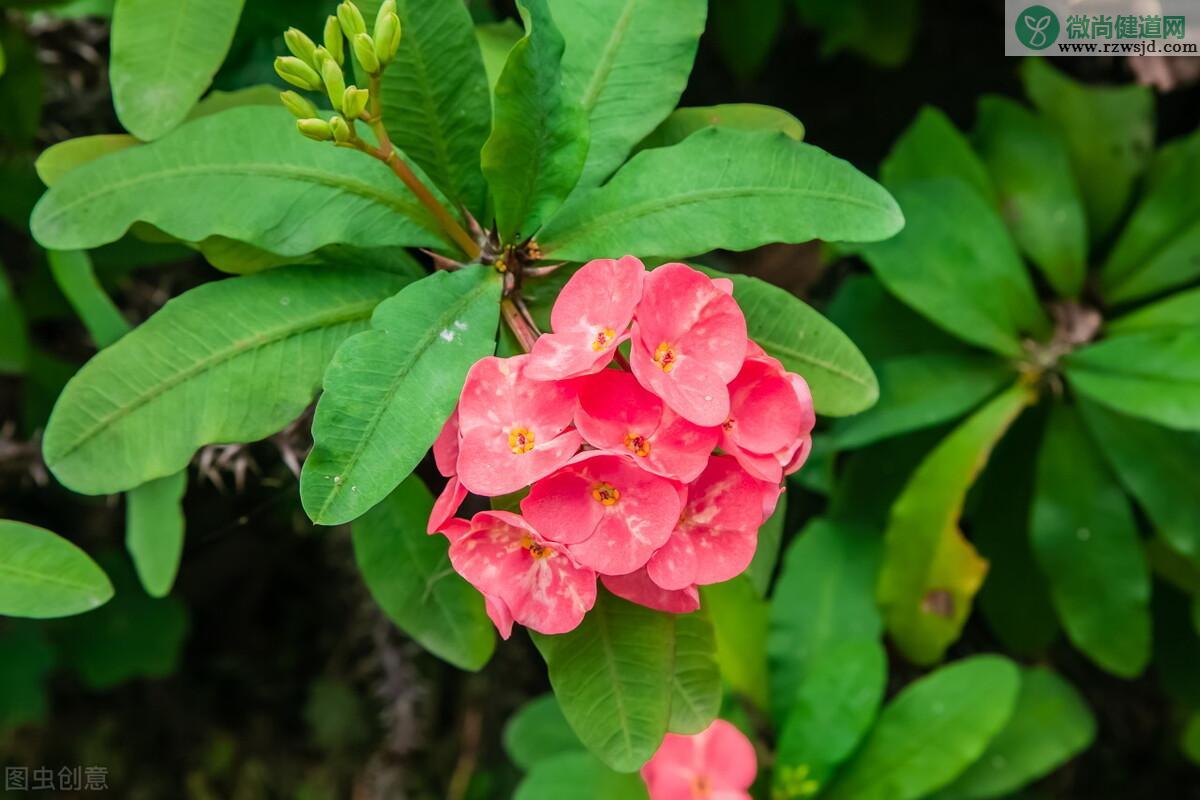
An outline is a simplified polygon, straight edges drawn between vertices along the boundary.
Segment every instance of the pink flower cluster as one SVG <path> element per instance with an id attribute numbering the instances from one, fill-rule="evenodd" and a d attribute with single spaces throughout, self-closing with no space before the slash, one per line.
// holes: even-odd
<path id="1" fill-rule="evenodd" d="M 684 614 L 699 607 L 698 586 L 732 579 L 748 566 L 756 549 L 758 529 L 776 505 L 784 476 L 800 468 L 809 453 L 814 416 L 808 385 L 747 338 L 746 323 L 728 280 L 713 279 L 683 264 L 668 264 L 648 272 L 638 259 L 626 258 L 588 262 L 564 286 L 551 314 L 552 332 L 539 337 L 529 355 L 482 359 L 470 369 L 457 408 L 432 449 L 439 471 L 449 479 L 433 510 L 427 530 L 447 535 L 452 566 L 485 596 L 489 615 L 506 638 L 514 621 L 547 635 L 573 630 L 595 602 L 598 579 L 614 594 L 656 609 Z M 468 492 L 495 498 L 528 488 L 519 513 L 483 510 L 468 520 L 454 517 Z M 618 349 L 628 341 L 628 360 Z"/>

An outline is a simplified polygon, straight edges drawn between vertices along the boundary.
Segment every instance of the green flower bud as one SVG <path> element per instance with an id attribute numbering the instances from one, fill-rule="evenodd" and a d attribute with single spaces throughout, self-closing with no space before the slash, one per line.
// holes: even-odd
<path id="1" fill-rule="evenodd" d="M 388 64 L 395 58 L 401 39 L 401 28 L 398 16 L 394 12 L 382 18 L 376 26 L 374 35 L 376 54 L 382 64 Z"/>
<path id="2" fill-rule="evenodd" d="M 316 118 L 310 119 L 302 119 L 297 121 L 297 127 L 300 133 L 306 137 L 318 141 L 331 141 L 335 138 L 331 125 L 322 119 Z"/>
<path id="3" fill-rule="evenodd" d="M 377 13 L 375 24 L 377 28 L 381 21 L 387 14 L 398 14 L 397 4 L 396 0 L 384 0 Z"/>
<path id="4" fill-rule="evenodd" d="M 345 91 L 343 102 L 343 110 L 346 117 L 351 120 L 359 118 L 365 111 L 369 102 L 370 94 L 367 89 L 360 89 L 354 86 L 349 86 Z"/>
<path id="5" fill-rule="evenodd" d="M 364 32 L 353 37 L 353 46 L 355 55 L 359 63 L 366 72 L 373 75 L 380 73 L 381 67 L 376 51 L 375 44 L 371 37 Z"/>
<path id="6" fill-rule="evenodd" d="M 289 51 L 295 56 L 311 66 L 316 67 L 315 58 L 316 43 L 302 31 L 292 26 L 284 34 L 285 43 Z"/>
<path id="7" fill-rule="evenodd" d="M 339 5 L 337 9 L 337 16 L 342 29 L 348 37 L 352 38 L 366 31 L 366 24 L 361 12 L 353 2 L 347 0 Z"/>
<path id="8" fill-rule="evenodd" d="M 329 16 L 326 21 L 323 40 L 325 49 L 339 65 L 344 65 L 344 39 L 341 26 L 336 16 Z"/>
<path id="9" fill-rule="evenodd" d="M 319 112 L 315 105 L 309 100 L 295 92 L 289 90 L 281 93 L 280 97 L 283 104 L 291 113 L 299 119 L 307 119 L 317 117 Z"/>
<path id="10" fill-rule="evenodd" d="M 342 110 L 345 90 L 345 83 L 343 71 L 332 58 L 326 58 L 321 64 L 321 72 L 327 94 L 334 108 L 338 110 Z"/>
<path id="11" fill-rule="evenodd" d="M 345 119 L 339 116 L 333 116 L 329 123 L 335 143 L 345 143 L 350 141 L 353 137 L 352 129 Z"/>
<path id="12" fill-rule="evenodd" d="M 274 63 L 275 71 L 282 79 L 296 87 L 307 90 L 318 91 L 322 88 L 321 76 L 311 66 L 295 56 L 277 57 Z"/>

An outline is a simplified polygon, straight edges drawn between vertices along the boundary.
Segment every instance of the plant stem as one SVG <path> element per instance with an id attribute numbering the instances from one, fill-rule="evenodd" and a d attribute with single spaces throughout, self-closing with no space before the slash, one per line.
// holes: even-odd
<path id="1" fill-rule="evenodd" d="M 614 360 L 616 361 L 620 368 L 627 372 L 632 372 L 630 364 L 622 353 L 618 350 L 614 350 Z"/>
<path id="2" fill-rule="evenodd" d="M 525 352 L 530 352 L 538 336 L 537 331 L 521 312 L 513 298 L 505 297 L 501 302 L 501 314 L 510 329 L 516 337 L 520 345 Z"/>

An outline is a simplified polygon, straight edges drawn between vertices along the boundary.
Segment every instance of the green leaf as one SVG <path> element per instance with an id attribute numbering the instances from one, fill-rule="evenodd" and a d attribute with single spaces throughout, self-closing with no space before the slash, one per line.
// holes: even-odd
<path id="1" fill-rule="evenodd" d="M 381 97 L 384 120 L 391 140 L 408 158 L 415 162 L 446 195 L 462 203 L 477 218 L 482 216 L 486 192 L 478 157 L 490 130 L 490 104 L 486 72 L 470 15 L 462 0 L 398 0 L 397 9 L 403 36 L 396 58 L 384 72 Z M 358 4 L 369 21 L 375 19 L 381 0 L 364 0 Z"/>
<path id="2" fill-rule="evenodd" d="M 1026 270 L 1000 218 L 992 208 L 961 181 L 944 177 L 905 183 L 893 189 L 907 220 L 904 230 L 890 240 L 864 246 L 860 251 L 882 283 L 899 299 L 954 336 L 1007 357 L 1022 356 L 1021 338 L 1031 334 L 1040 338 L 1050 330 Z"/>
<path id="3" fill-rule="evenodd" d="M 624 162 L 635 145 L 663 121 L 676 105 L 686 85 L 706 19 L 707 3 L 703 0 L 550 0 L 550 7 L 567 46 L 561 67 L 568 89 L 587 115 L 590 135 L 586 164 L 579 182 L 580 189 L 599 185 Z"/>
<path id="4" fill-rule="evenodd" d="M 186 470 L 152 481 L 128 491 L 126 501 L 126 545 L 142 584 L 148 594 L 154 597 L 165 597 L 171 590 L 179 568 L 184 542 L 185 520 L 181 506 L 187 483 Z"/>
<path id="5" fill-rule="evenodd" d="M 916 800 L 949 783 L 980 756 L 994 736 L 1003 728 L 1013 711 L 1020 683 L 1018 669 L 1005 658 L 987 655 L 971 657 L 942 668 L 907 686 L 886 706 L 864 744 L 823 798 L 842 800 Z"/>
<path id="6" fill-rule="evenodd" d="M 1137 333 L 1194 329 L 1200 319 L 1200 287 L 1171 295 L 1164 299 L 1145 306 L 1106 323 L 1106 332 L 1110 337 L 1123 336 Z"/>
<path id="7" fill-rule="evenodd" d="M 1033 114 L 1017 103 L 1002 97 L 983 97 L 980 102 L 974 140 L 989 170 L 997 192 L 1001 212 L 1018 245 L 1041 270 L 1055 291 L 1062 297 L 1076 297 L 1082 289 L 1087 265 L 1087 221 L 1065 144 L 1053 124 Z"/>
<path id="8" fill-rule="evenodd" d="M 124 127 L 140 139 L 154 141 L 181 123 L 207 89 L 231 46 L 245 0 L 208 0 L 198 3 L 151 0 L 117 0 L 113 14 L 110 77 L 115 108 Z"/>
<path id="9" fill-rule="evenodd" d="M 624 774 L 611 770 L 589 753 L 580 752 L 576 753 L 561 753 L 536 763 L 529 774 L 518 786 L 513 796 L 514 800 L 558 800 L 569 797 L 573 800 L 647 800 L 646 786 L 639 774 Z"/>
<path id="10" fill-rule="evenodd" d="M 124 134 L 86 136 L 70 139 L 53 145 L 45 150 L 38 156 L 35 165 L 38 176 L 47 187 L 52 187 L 61 181 L 64 176 L 82 166 L 110 154 L 131 148 L 140 144 L 136 137 Z"/>
<path id="11" fill-rule="evenodd" d="M 448 543 L 443 536 L 425 534 L 425 527 L 433 506 L 433 497 L 417 476 L 410 476 L 381 502 L 354 523 L 352 528 L 355 559 L 371 594 L 390 620 L 433 654 L 462 669 L 477 671 L 487 663 L 495 647 L 493 627 L 486 614 L 482 595 L 456 573 L 448 561 Z"/>
<path id="12" fill-rule="evenodd" d="M 939 426 L 883 440 L 872 445 L 843 454 L 836 479 L 830 489 L 828 517 L 838 521 L 868 526 L 881 532 L 886 528 L 893 503 L 903 490 L 919 464 L 951 430 L 948 426 Z"/>
<path id="13" fill-rule="evenodd" d="M 85 251 L 52 251 L 47 253 L 50 269 L 56 283 L 83 323 L 98 348 L 104 348 L 114 343 L 130 330 L 130 325 L 101 286 L 97 277 L 90 258 Z"/>
<path id="14" fill-rule="evenodd" d="M 36 618 L 62 617 L 89 611 L 107 602 L 113 596 L 113 588 L 106 574 L 78 547 L 48 530 L 12 520 L 0 520 L 0 615 Z"/>
<path id="15" fill-rule="evenodd" d="M 1149 161 L 1154 139 L 1154 95 L 1148 87 L 1133 85 L 1114 87 L 1085 86 L 1067 76 L 1042 59 L 1024 59 L 1019 71 L 1027 94 L 1040 112 L 1060 129 L 1067 144 L 1075 174 L 1088 215 L 1088 228 L 1093 242 L 1102 241 L 1119 221 L 1127 205 L 1137 179 Z"/>
<path id="16" fill-rule="evenodd" d="M 402 276 L 345 266 L 337 267 L 292 267 L 202 285 L 173 300 L 141 326 L 93 358 L 69 382 L 59 398 L 46 431 L 42 450 L 48 466 L 65 486 L 86 494 L 103 494 L 126 490 L 183 469 L 197 449 L 207 444 L 254 441 L 274 433 L 299 415 L 312 400 L 330 358 L 343 339 L 365 328 L 375 306 L 406 283 Z"/>
<path id="17" fill-rule="evenodd" d="M 24 313 L 19 302 L 12 289 L 2 263 L 0 263 L 0 373 L 24 373 L 29 360 L 29 345 Z"/>
<path id="18" fill-rule="evenodd" d="M 505 724 L 503 732 L 503 746 L 511 761 L 526 772 L 532 770 L 538 763 L 563 753 L 584 752 L 583 746 L 568 724 L 553 694 L 547 693 L 525 703 Z"/>
<path id="19" fill-rule="evenodd" d="M 633 604 L 601 591 L 595 606 L 573 632 L 551 636 L 531 632 L 531 636 L 546 661 L 551 685 L 566 719 L 585 746 L 607 766 L 620 772 L 636 771 L 655 753 L 667 729 L 670 713 L 674 652 L 673 622 L 670 615 Z"/>
<path id="20" fill-rule="evenodd" d="M 878 364 L 896 357 L 926 353 L 965 352 L 969 350 L 968 346 L 932 324 L 886 291 L 878 279 L 869 274 L 855 274 L 847 277 L 841 284 L 824 311 L 829 320 L 847 334 L 871 364 Z"/>
<path id="21" fill-rule="evenodd" d="M 759 528 L 757 547 L 753 559 L 744 573 L 759 597 L 766 597 L 777 564 L 782 544 L 783 532 L 787 511 L 787 494 L 785 490 L 779 497 L 775 509 L 771 515 Z M 811 465 L 811 461 L 806 461 L 806 465 Z"/>
<path id="22" fill-rule="evenodd" d="M 880 542 L 876 533 L 866 528 L 817 518 L 790 545 L 771 601 L 767 650 L 770 668 L 771 705 L 774 718 L 781 723 L 785 719 L 804 677 L 818 657 L 839 642 L 879 638 L 882 626 L 873 591 L 879 564 Z"/>
<path id="23" fill-rule="evenodd" d="M 981 586 L 988 565 L 963 536 L 958 524 L 967 492 L 984 466 L 995 444 L 1034 397 L 1029 389 L 1019 384 L 1002 393 L 963 422 L 923 460 L 893 505 L 885 536 L 885 554 L 876 592 L 890 635 L 907 658 L 919 664 L 934 664 L 958 637 L 970 611 L 972 599 Z"/>
<path id="24" fill-rule="evenodd" d="M 832 416 L 843 416 L 857 413 L 870 407 L 878 397 L 878 385 L 869 364 L 849 338 L 817 311 L 787 291 L 753 277 L 708 271 L 710 275 L 730 278 L 734 286 L 734 296 L 745 314 L 749 336 L 789 370 L 803 376 L 810 387 L 817 413 Z"/>
<path id="25" fill-rule="evenodd" d="M 490 91 L 494 89 L 512 48 L 523 36 L 523 30 L 511 19 L 506 19 L 499 22 L 480 24 L 475 27 L 475 34 L 481 53 Z"/>
<path id="26" fill-rule="evenodd" d="M 1007 723 L 989 744 L 982 756 L 951 784 L 934 796 L 936 800 L 977 800 L 1006 796 L 1055 769 L 1089 746 L 1095 735 L 1096 723 L 1084 700 L 1072 686 L 1046 667 L 1021 670 L 1020 688 L 1012 714 Z"/>
<path id="27" fill-rule="evenodd" d="M 978 192 L 989 204 L 995 201 L 995 190 L 986 165 L 974 151 L 968 139 L 939 108 L 924 106 L 910 125 L 901 135 L 880 167 L 880 178 L 890 190 L 909 182 L 934 178 L 958 178 Z"/>
<path id="28" fill-rule="evenodd" d="M 363 247 L 440 245 L 436 224 L 384 164 L 361 153 L 307 140 L 296 132 L 293 119 L 283 108 L 236 107 L 189 123 L 159 142 L 114 153 L 70 172 L 40 200 L 30 223 L 35 238 L 48 249 L 88 249 L 120 239 L 135 222 L 145 222 L 178 239 L 197 243 L 215 234 L 242 241 L 280 255 L 304 255 L 327 244 L 352 243 Z"/>
<path id="29" fill-rule="evenodd" d="M 799 684 L 788 715 L 781 728 L 772 783 L 784 797 L 813 795 L 827 783 L 836 768 L 852 754 L 870 727 L 882 702 L 887 681 L 887 655 L 878 638 L 840 640 L 816 655 Z M 795 791 L 803 787 L 811 791 Z"/>
<path id="30" fill-rule="evenodd" d="M 733 691 L 747 697 L 761 709 L 768 709 L 768 676 L 766 654 L 768 615 L 768 604 L 757 594 L 748 578 L 744 575 L 725 582 L 701 587 L 702 607 L 712 621 L 716 645 L 716 658 L 721 676 Z"/>
<path id="31" fill-rule="evenodd" d="M 558 210 L 579 179 L 589 150 L 587 113 L 571 93 L 562 67 L 564 41 L 549 11 L 548 0 L 523 0 L 519 5 L 527 33 L 512 49 L 495 88 L 493 129 L 481 153 L 483 171 L 491 191 L 500 241 L 512 245 L 533 236 Z"/>
<path id="32" fill-rule="evenodd" d="M 1140 547 L 1135 522 L 1127 500 L 1085 432 L 1077 412 L 1062 404 L 1052 410 L 1046 437 L 1039 455 L 1031 527 L 1031 539 L 1035 556 L 1050 585 L 1054 604 L 1071 642 L 1105 670 L 1122 677 L 1134 677 L 1144 669 L 1150 652 L 1149 573 Z"/>
<path id="33" fill-rule="evenodd" d="M 47 718 L 49 707 L 45 682 L 55 663 L 55 654 L 42 633 L 42 628 L 33 623 L 17 626 L 9 623 L 0 634 L 0 735 L 28 723 L 42 722 Z"/>
<path id="34" fill-rule="evenodd" d="M 387 496 L 420 462 L 454 409 L 468 370 L 476 361 L 494 351 L 501 287 L 498 272 L 480 265 L 453 272 L 438 272 L 410 285 L 378 306 L 371 320 L 371 329 L 346 341 L 336 352 L 324 377 L 324 391 L 318 403 L 312 426 L 314 444 L 301 473 L 301 496 L 305 510 L 316 524 L 335 525 L 353 520 Z"/>
<path id="35" fill-rule="evenodd" d="M 796 7 L 802 22 L 823 32 L 822 56 L 828 57 L 845 49 L 875 64 L 886 67 L 897 67 L 908 58 L 920 18 L 920 0 L 797 0 Z"/>
<path id="36" fill-rule="evenodd" d="M 722 58 L 734 74 L 744 79 L 754 76 L 759 71 L 770 54 L 784 17 L 784 0 L 758 0 L 751 12 L 738 0 L 712 0 L 710 31 L 715 45 Z"/>
<path id="37" fill-rule="evenodd" d="M 539 236 L 543 252 L 551 258 L 578 260 L 637 253 L 644 258 L 683 258 L 717 249 L 746 250 L 771 242 L 799 243 L 816 238 L 832 241 L 873 241 L 893 235 L 903 225 L 903 217 L 890 195 L 850 164 L 779 132 L 732 130 L 714 127 L 700 130 L 675 146 L 643 151 L 634 157 L 602 187 L 576 193 Z"/>
<path id="38" fill-rule="evenodd" d="M 1152 332 L 1108 339 L 1072 353 L 1064 359 L 1067 377 L 1072 386 L 1093 400 L 1114 410 L 1179 430 L 1200 430 L 1200 326 L 1187 330 Z"/>
<path id="39" fill-rule="evenodd" d="M 695 132 L 711 127 L 750 131 L 775 131 L 783 133 L 796 141 L 803 141 L 805 130 L 803 124 L 790 113 L 772 106 L 747 103 L 740 103 L 697 107 L 685 107 L 676 109 L 652 132 L 638 144 L 637 150 L 665 147 L 677 144 Z"/>
<path id="40" fill-rule="evenodd" d="M 683 615 L 673 615 L 675 649 L 673 674 L 671 680 L 671 700 L 669 730 L 674 733 L 693 735 L 706 729 L 716 717 L 721 705 L 721 679 L 715 654 L 716 648 L 714 626 L 701 611 Z"/>
<path id="41" fill-rule="evenodd" d="M 1115 303 L 1144 298 L 1191 281 L 1200 274 L 1200 202 L 1194 189 L 1200 179 L 1200 133 L 1165 146 L 1159 153 L 1148 190 L 1123 230 L 1101 272 L 1101 287 L 1107 300 Z"/>
<path id="42" fill-rule="evenodd" d="M 228 91 L 215 90 L 209 93 L 189 111 L 186 121 L 216 114 L 231 108 L 247 106 L 266 106 L 278 109 L 280 102 L 280 91 L 277 85 L 260 84 Z"/>
<path id="43" fill-rule="evenodd" d="M 903 356 L 878 364 L 880 399 L 876 405 L 859 415 L 838 421 L 834 429 L 834 445 L 841 450 L 857 448 L 885 438 L 949 421 L 972 409 L 1013 377 L 1012 367 L 996 357 L 976 352 L 936 353 Z"/>
<path id="44" fill-rule="evenodd" d="M 1200 561 L 1200 503 L 1195 492 L 1195 477 L 1200 474 L 1200 433 L 1183 433 L 1171 430 L 1128 416 L 1111 412 L 1094 403 L 1081 401 L 1079 405 L 1085 423 L 1114 473 L 1125 488 L 1142 506 L 1158 534 L 1168 541 L 1174 549 L 1190 558 Z"/>

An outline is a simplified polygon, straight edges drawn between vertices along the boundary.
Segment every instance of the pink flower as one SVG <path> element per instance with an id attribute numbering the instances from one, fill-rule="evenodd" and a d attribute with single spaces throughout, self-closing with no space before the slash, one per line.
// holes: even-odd
<path id="1" fill-rule="evenodd" d="M 735 300 L 705 275 L 682 264 L 667 264 L 649 273 L 645 280 L 642 299 L 637 308 L 632 332 L 631 367 L 640 383 L 664 400 L 669 407 L 689 421 L 702 426 L 721 425 L 729 415 L 729 396 L 727 385 L 739 372 L 746 352 L 746 322 Z"/>
<path id="2" fill-rule="evenodd" d="M 704 732 L 690 736 L 668 733 L 657 752 L 641 770 L 651 800 L 752 800 L 748 790 L 754 782 L 757 771 L 757 760 L 753 745 L 735 726 L 718 718 Z"/>
<path id="3" fill-rule="evenodd" d="M 578 562 L 603 574 L 625 574 L 644 566 L 656 549 L 663 545 L 671 535 L 682 506 L 680 492 L 672 482 L 639 469 L 631 458 L 593 452 L 585 454 L 550 476 L 536 482 L 521 503 L 521 510 L 530 524 L 549 539 L 565 544 Z"/>
<path id="4" fill-rule="evenodd" d="M 600 450 L 634 456 L 639 466 L 651 472 L 686 483 L 695 479 L 703 470 L 720 436 L 720 428 L 703 428 L 687 421 L 665 406 L 660 398 L 643 388 L 633 375 L 615 370 L 603 370 L 579 382 L 579 404 L 575 417 L 576 426 L 587 442 Z"/>
<path id="5" fill-rule="evenodd" d="M 565 285 L 552 309 L 551 320 L 553 332 L 540 336 L 535 343 L 526 372 L 529 377 L 539 380 L 560 380 L 589 374 L 602 369 L 611 359 L 619 343 L 624 340 L 636 305 L 641 295 L 645 269 L 641 261 L 629 255 L 618 260 L 604 259 L 591 261 L 578 270 Z"/>
<path id="6" fill-rule="evenodd" d="M 698 610 L 700 606 L 700 599 L 697 587 L 691 586 L 675 591 L 664 590 L 649 579 L 646 568 L 624 575 L 601 575 L 601 581 L 608 590 L 617 596 L 634 603 L 665 612 L 683 614 Z"/>
<path id="7" fill-rule="evenodd" d="M 803 424 L 809 423 L 804 435 L 810 433 L 813 419 L 810 399 L 806 411 L 786 372 L 778 364 L 751 356 L 746 359 L 741 370 L 730 386 L 730 415 L 722 425 L 721 448 L 736 458 L 743 468 L 761 480 L 778 483 L 782 480 L 784 468 L 801 437 Z"/>
<path id="8" fill-rule="evenodd" d="M 521 355 L 506 359 L 485 357 L 473 365 L 466 379 L 459 406 L 460 448 L 457 464 L 458 477 L 468 491 L 479 495 L 496 496 L 513 492 L 549 474 L 566 463 L 579 449 L 581 437 L 575 430 L 567 430 L 574 414 L 576 394 L 568 383 L 535 382 L 523 374 L 530 355 Z"/>
<path id="9" fill-rule="evenodd" d="M 687 503 L 668 542 L 654 554 L 647 565 L 648 575 L 660 588 L 678 590 L 694 584 L 705 585 L 729 580 L 744 571 L 752 559 L 756 548 L 758 530 L 764 519 L 764 483 L 753 478 L 730 456 L 714 456 L 700 477 L 688 487 Z"/>
<path id="10" fill-rule="evenodd" d="M 484 595 L 486 613 L 497 629 L 502 639 L 506 640 L 510 638 L 514 622 L 513 617 L 506 603 L 498 597 L 490 595 Z"/>
<path id="11" fill-rule="evenodd" d="M 476 514 L 471 521 L 469 532 L 450 545 L 449 555 L 453 568 L 488 599 L 488 613 L 504 635 L 507 618 L 545 634 L 565 633 L 575 628 L 596 601 L 596 575 L 592 569 L 579 565 L 564 547 L 545 538 L 519 515 L 502 511 L 484 511 Z"/>

